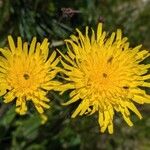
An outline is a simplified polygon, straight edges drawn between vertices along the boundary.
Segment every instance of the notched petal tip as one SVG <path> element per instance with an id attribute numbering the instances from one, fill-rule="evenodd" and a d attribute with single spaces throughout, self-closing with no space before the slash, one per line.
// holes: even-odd
<path id="1" fill-rule="evenodd" d="M 102 23 L 99 23 L 97 29 L 97 43 L 99 41 L 102 34 Z"/>
<path id="2" fill-rule="evenodd" d="M 27 111 L 27 109 L 22 109 L 21 107 L 17 107 L 15 110 L 17 114 L 18 113 L 20 115 L 25 115 Z"/>
<path id="3" fill-rule="evenodd" d="M 0 96 L 2 96 L 7 92 L 6 89 L 0 89 Z"/>
<path id="4" fill-rule="evenodd" d="M 41 49 L 43 49 L 47 46 L 49 45 L 48 39 L 46 38 L 45 37 L 41 45 Z"/>
<path id="5" fill-rule="evenodd" d="M 117 29 L 116 40 L 121 40 L 122 36 L 122 30 L 121 29 Z"/>
<path id="6" fill-rule="evenodd" d="M 41 113 L 43 114 L 40 114 L 41 122 L 41 124 L 45 124 L 47 122 L 48 118 L 45 114 Z"/>
<path id="7" fill-rule="evenodd" d="M 14 41 L 11 35 L 8 36 L 8 40 L 9 46 L 11 51 L 14 52 L 16 48 L 15 43 L 14 45 Z"/>
<path id="8" fill-rule="evenodd" d="M 60 104 L 63 106 L 66 106 L 70 104 L 71 103 L 65 102 Z"/>

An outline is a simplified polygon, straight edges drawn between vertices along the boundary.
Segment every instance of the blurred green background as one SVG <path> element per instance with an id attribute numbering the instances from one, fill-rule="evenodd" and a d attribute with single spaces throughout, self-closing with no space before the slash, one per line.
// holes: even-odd
<path id="1" fill-rule="evenodd" d="M 110 32 L 115 31 L 118 27 L 123 30 L 124 35 L 128 37 L 132 47 L 142 43 L 143 44 L 143 48 L 150 49 L 150 0 L 0 0 L 0 46 L 7 46 L 7 35 L 11 34 L 15 38 L 20 35 L 25 40 L 31 41 L 33 36 L 37 36 L 39 41 L 46 37 L 48 38 L 51 43 L 51 50 L 58 48 L 65 53 L 66 50 L 63 41 L 64 39 L 69 37 L 72 33 L 76 33 L 75 28 L 80 28 L 83 32 L 86 25 L 89 25 L 96 28 L 98 22 L 104 22 L 104 29 Z M 74 119 L 70 119 L 71 114 L 74 110 L 74 106 L 64 107 L 61 106 L 61 102 L 67 99 L 67 95 L 61 96 L 55 92 L 49 92 L 49 98 L 52 99 L 51 109 L 46 112 L 48 116 L 48 122 L 44 125 L 40 125 L 40 120 L 36 112 L 32 106 L 27 115 L 23 116 L 20 116 L 15 113 L 15 108 L 13 103 L 8 105 L 3 104 L 1 96 L 0 103 L 0 149 L 3 150 L 77 150 L 150 150 L 150 106 L 146 105 L 138 106 L 144 118 L 140 121 L 133 113 L 132 118 L 135 127 L 130 128 L 121 118 L 119 114 L 116 114 L 114 121 L 115 127 L 115 131 L 113 135 L 109 135 L 107 132 L 103 134 L 99 133 L 99 126 L 97 122 L 97 115 L 78 117 Z M 145 62 L 150 63 L 149 59 Z"/>

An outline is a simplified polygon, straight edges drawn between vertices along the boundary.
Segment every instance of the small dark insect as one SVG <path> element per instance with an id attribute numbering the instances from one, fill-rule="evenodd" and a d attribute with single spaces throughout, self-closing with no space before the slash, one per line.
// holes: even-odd
<path id="1" fill-rule="evenodd" d="M 112 61 L 114 57 L 112 55 L 107 61 L 107 63 L 112 63 Z"/>
<path id="2" fill-rule="evenodd" d="M 103 73 L 103 77 L 106 78 L 107 78 L 107 74 L 105 73 Z"/>
<path id="3" fill-rule="evenodd" d="M 23 76 L 25 80 L 28 80 L 30 78 L 28 74 L 24 74 Z"/>
<path id="4" fill-rule="evenodd" d="M 124 89 L 129 89 L 129 87 L 127 86 L 123 86 Z"/>

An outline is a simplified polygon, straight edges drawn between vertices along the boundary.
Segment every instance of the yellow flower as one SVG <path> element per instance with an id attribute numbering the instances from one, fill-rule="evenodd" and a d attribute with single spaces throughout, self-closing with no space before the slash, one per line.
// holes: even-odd
<path id="1" fill-rule="evenodd" d="M 42 43 L 36 42 L 37 41 L 35 37 L 33 39 L 29 48 L 28 47 L 28 43 L 26 42 L 22 43 L 22 39 L 18 36 L 17 42 L 17 46 L 15 46 L 14 42 L 11 36 L 8 36 L 9 45 L 10 49 L 6 48 L 2 49 L 1 47 L 0 51 L 1 55 L 0 56 L 0 96 L 4 95 L 4 103 L 8 103 L 15 100 L 16 102 L 16 112 L 20 114 L 20 115 L 24 115 L 27 111 L 27 101 L 32 101 L 35 106 L 37 110 L 41 115 L 41 117 L 45 119 L 42 121 L 46 120 L 46 119 L 43 114 L 44 112 L 44 108 L 48 109 L 50 107 L 48 103 L 50 101 L 49 100 L 46 96 L 48 90 L 52 90 L 53 89 L 60 84 L 59 83 L 58 81 L 53 81 L 54 78 L 58 71 L 57 66 L 56 68 L 57 63 L 58 65 L 59 59 L 55 59 L 56 55 L 56 54 L 55 50 L 49 57 L 49 47 L 48 49 L 49 44 L 47 39 L 45 38 Z"/>
<path id="2" fill-rule="evenodd" d="M 129 47 L 126 36 L 123 39 L 121 30 L 118 29 L 116 33 L 113 32 L 108 38 L 106 32 L 102 32 L 102 24 L 98 24 L 97 32 L 91 31 L 91 36 L 89 36 L 89 31 L 87 26 L 86 29 L 86 33 L 84 36 L 77 28 L 78 36 L 71 35 L 71 39 L 65 41 L 68 48 L 67 55 L 64 55 L 60 52 L 64 59 L 65 60 L 61 61 L 64 68 L 63 70 L 65 82 L 59 89 L 62 93 L 67 90 L 71 90 L 70 95 L 70 100 L 63 105 L 68 105 L 77 101 L 79 101 L 80 104 L 72 115 L 72 119 L 78 115 L 82 116 L 81 115 L 85 114 L 90 115 L 98 111 L 98 122 L 100 126 L 101 130 L 99 131 L 104 132 L 108 128 L 109 133 L 112 134 L 113 132 L 113 122 L 114 112 L 120 112 L 125 120 L 129 126 L 134 125 L 130 119 L 130 110 L 133 111 L 141 120 L 142 116 L 134 104 L 134 102 L 141 104 L 150 103 L 150 96 L 146 94 L 142 87 L 150 87 L 150 83 L 146 82 L 150 78 L 150 74 L 148 74 L 148 69 L 150 68 L 150 64 L 142 64 L 142 61 L 150 55 L 150 53 L 146 50 L 140 50 L 141 45 L 134 48 Z"/>

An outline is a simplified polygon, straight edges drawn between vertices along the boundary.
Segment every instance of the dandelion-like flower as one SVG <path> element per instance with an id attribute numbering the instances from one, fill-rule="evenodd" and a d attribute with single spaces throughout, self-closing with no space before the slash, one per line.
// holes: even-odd
<path id="1" fill-rule="evenodd" d="M 71 39 L 65 41 L 68 48 L 67 54 L 65 56 L 60 52 L 63 58 L 65 58 L 61 62 L 64 68 L 63 70 L 65 82 L 59 89 L 62 93 L 67 90 L 70 90 L 70 100 L 63 105 L 68 105 L 77 101 L 79 101 L 79 105 L 72 115 L 72 119 L 78 115 L 82 115 L 84 114 L 91 115 L 98 111 L 98 120 L 101 130 L 99 131 L 104 132 L 108 128 L 109 133 L 112 134 L 113 132 L 113 122 L 114 112 L 120 112 L 125 120 L 129 126 L 134 125 L 130 119 L 130 110 L 133 112 L 141 119 L 142 117 L 140 113 L 134 104 L 134 102 L 139 104 L 150 103 L 150 96 L 144 91 L 142 87 L 150 87 L 150 83 L 146 82 L 150 78 L 150 74 L 148 74 L 148 69 L 150 68 L 150 64 L 142 64 L 142 61 L 150 55 L 150 53 L 146 50 L 140 50 L 141 45 L 133 48 L 129 47 L 129 44 L 126 37 L 122 38 L 122 33 L 119 28 L 115 34 L 114 32 L 108 37 L 106 33 L 102 31 L 102 24 L 98 24 L 97 32 L 91 31 L 91 38 L 89 35 L 89 31 L 87 26 L 86 29 L 86 33 L 84 36 L 77 28 L 78 36 L 71 35 Z"/>
<path id="2" fill-rule="evenodd" d="M 36 42 L 37 41 L 35 37 L 33 39 L 29 48 L 28 47 L 28 43 L 26 42 L 22 43 L 22 41 L 21 37 L 18 37 L 17 42 L 17 46 L 15 46 L 15 44 L 11 36 L 8 36 L 9 45 L 10 49 L 6 48 L 2 49 L 1 47 L 0 51 L 1 55 L 0 56 L 0 96 L 4 96 L 4 103 L 8 103 L 14 100 L 16 101 L 16 110 L 20 115 L 24 115 L 27 111 L 27 101 L 32 101 L 34 104 L 37 110 L 41 115 L 43 119 L 46 119 L 44 115 L 43 116 L 44 110 L 44 108 L 48 109 L 50 107 L 48 103 L 50 101 L 49 100 L 46 96 L 48 90 L 52 90 L 53 89 L 60 84 L 59 83 L 59 82 L 53 80 L 58 71 L 57 67 L 56 66 L 59 61 L 58 57 L 56 60 L 56 53 L 55 51 L 49 56 L 48 40 L 45 38 L 42 43 Z"/>

